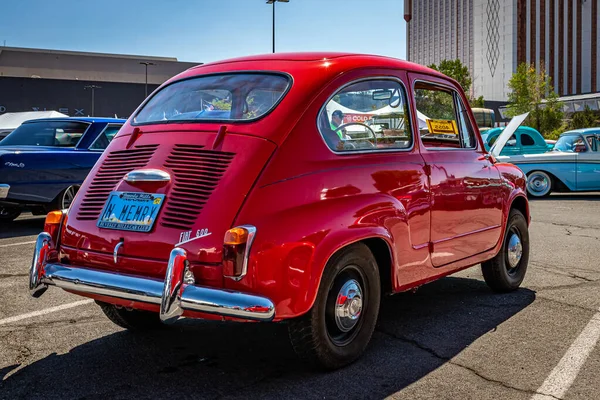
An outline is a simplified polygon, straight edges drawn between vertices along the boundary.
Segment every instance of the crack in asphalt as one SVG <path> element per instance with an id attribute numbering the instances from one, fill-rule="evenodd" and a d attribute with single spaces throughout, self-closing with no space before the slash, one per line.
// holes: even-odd
<path id="1" fill-rule="evenodd" d="M 449 357 L 444 356 L 440 354 L 434 349 L 426 346 L 413 339 L 385 331 L 381 329 L 376 329 L 376 331 L 395 339 L 410 344 L 419 349 L 426 352 L 436 358 L 449 364 L 465 369 L 478 377 L 490 383 L 497 384 L 503 387 L 531 395 L 541 394 L 560 400 L 560 398 L 533 390 L 521 388 L 521 387 L 514 386 L 506 382 L 488 377 L 471 367 L 467 365 L 458 362 Z"/>
<path id="2" fill-rule="evenodd" d="M 103 318 L 96 316 L 88 316 L 86 317 L 69 317 L 61 319 L 57 319 L 44 322 L 45 321 L 37 322 L 33 322 L 25 324 L 8 324 L 0 328 L 0 331 L 6 328 L 9 332 L 22 331 L 26 331 L 32 328 L 40 329 L 50 327 L 58 327 L 75 324 L 86 324 L 103 320 Z"/>
<path id="3" fill-rule="evenodd" d="M 543 265 L 535 262 L 530 262 L 530 265 L 536 268 L 542 269 L 542 270 L 559 275 L 570 277 L 574 279 L 578 279 L 587 282 L 595 282 L 599 280 L 595 279 L 591 279 L 568 271 L 559 270 L 549 267 Z M 596 274 L 600 271 L 595 271 Z M 564 267 L 569 268 L 568 265 Z"/>
<path id="4" fill-rule="evenodd" d="M 17 274 L 0 274 L 0 279 L 3 279 L 17 277 L 26 277 L 30 274 L 24 273 L 21 273 Z"/>
<path id="5" fill-rule="evenodd" d="M 600 283 L 599 281 L 595 281 L 591 282 L 583 281 L 585 282 L 581 282 L 574 284 L 569 284 L 554 286 L 550 286 L 546 287 L 542 286 L 528 286 L 528 288 L 537 291 L 535 292 L 546 291 L 552 291 L 570 289 L 574 289 L 589 285 L 590 286 L 596 285 L 596 284 Z"/>
<path id="6" fill-rule="evenodd" d="M 537 223 L 541 223 L 550 224 L 556 226 L 572 228 L 586 229 L 590 229 L 595 230 L 599 228 L 596 226 L 587 226 L 570 224 L 566 223 L 550 222 L 540 221 L 536 221 Z"/>
<path id="7" fill-rule="evenodd" d="M 579 305 L 575 304 L 568 303 L 558 300 L 547 297 L 541 296 L 536 296 L 536 300 L 543 300 L 565 306 L 579 309 L 594 313 L 598 311 L 598 307 L 592 307 L 592 308 Z"/>

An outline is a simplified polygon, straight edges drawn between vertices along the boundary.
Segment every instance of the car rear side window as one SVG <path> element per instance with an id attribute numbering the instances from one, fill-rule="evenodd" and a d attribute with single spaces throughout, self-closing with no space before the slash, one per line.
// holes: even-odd
<path id="1" fill-rule="evenodd" d="M 109 144 L 120 129 L 122 125 L 108 125 L 98 136 L 90 147 L 91 150 L 103 150 L 107 148 Z"/>
<path id="2" fill-rule="evenodd" d="M 89 124 L 83 122 L 65 121 L 49 121 L 41 121 L 25 123 L 20 126 L 1 142 L 1 146 L 22 145 L 45 146 L 58 147 L 75 147 L 89 126 Z"/>
<path id="3" fill-rule="evenodd" d="M 337 152 L 378 151 L 405 149 L 412 148 L 413 139 L 405 89 L 397 80 L 387 79 L 375 79 L 356 82 L 346 86 L 338 91 L 323 107 L 319 115 L 318 122 L 319 130 L 325 142 L 330 149 Z"/>
<path id="4" fill-rule="evenodd" d="M 524 146 L 530 146 L 535 145 L 535 141 L 534 140 L 529 134 L 523 134 L 525 133 L 521 134 L 521 144 Z"/>
<path id="5" fill-rule="evenodd" d="M 462 103 L 460 96 L 453 90 L 445 87 L 418 81 L 415 85 L 415 103 L 419 120 L 419 130 L 422 143 L 427 148 L 437 148 L 441 149 L 450 148 L 474 148 L 476 144 L 474 132 L 468 116 L 467 109 Z"/>
<path id="6" fill-rule="evenodd" d="M 238 73 L 234 74 L 207 75 L 177 81 L 164 87 L 147 102 L 134 118 L 134 124 L 163 123 L 173 122 L 228 121 L 250 121 L 261 117 L 270 112 L 276 106 L 286 93 L 291 83 L 291 79 L 284 75 L 261 73 Z"/>

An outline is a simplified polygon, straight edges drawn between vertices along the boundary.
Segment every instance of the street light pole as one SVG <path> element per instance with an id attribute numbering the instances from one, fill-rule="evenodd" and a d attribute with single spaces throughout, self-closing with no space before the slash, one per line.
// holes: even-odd
<path id="1" fill-rule="evenodd" d="M 96 85 L 86 85 L 85 87 L 84 85 L 84 90 L 91 89 L 91 116 L 94 117 L 95 111 L 94 113 L 95 101 L 95 89 L 101 89 L 101 87 Z"/>
<path id="2" fill-rule="evenodd" d="M 153 66 L 157 64 L 150 62 L 141 62 L 138 64 L 145 65 L 145 98 L 147 98 L 148 94 L 148 66 Z"/>
<path id="3" fill-rule="evenodd" d="M 272 12 L 272 52 L 275 53 L 275 3 L 278 2 L 284 2 L 286 3 L 290 1 L 288 0 L 267 0 L 265 4 L 272 4 L 273 7 Z"/>

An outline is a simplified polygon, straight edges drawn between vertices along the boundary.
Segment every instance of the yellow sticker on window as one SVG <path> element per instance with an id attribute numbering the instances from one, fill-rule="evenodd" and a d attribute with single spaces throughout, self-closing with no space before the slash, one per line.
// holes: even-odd
<path id="1" fill-rule="evenodd" d="M 436 134 L 457 135 L 458 131 L 456 121 L 452 120 L 434 120 L 428 119 L 426 120 L 430 134 Z"/>

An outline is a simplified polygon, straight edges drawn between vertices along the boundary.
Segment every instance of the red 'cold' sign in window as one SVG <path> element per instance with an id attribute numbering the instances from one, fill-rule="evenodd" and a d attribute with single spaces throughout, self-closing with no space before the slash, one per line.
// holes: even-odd
<path id="1" fill-rule="evenodd" d="M 368 120 L 372 118 L 375 114 L 361 114 L 345 113 L 344 115 L 343 122 L 344 124 L 353 123 L 364 123 Z"/>

